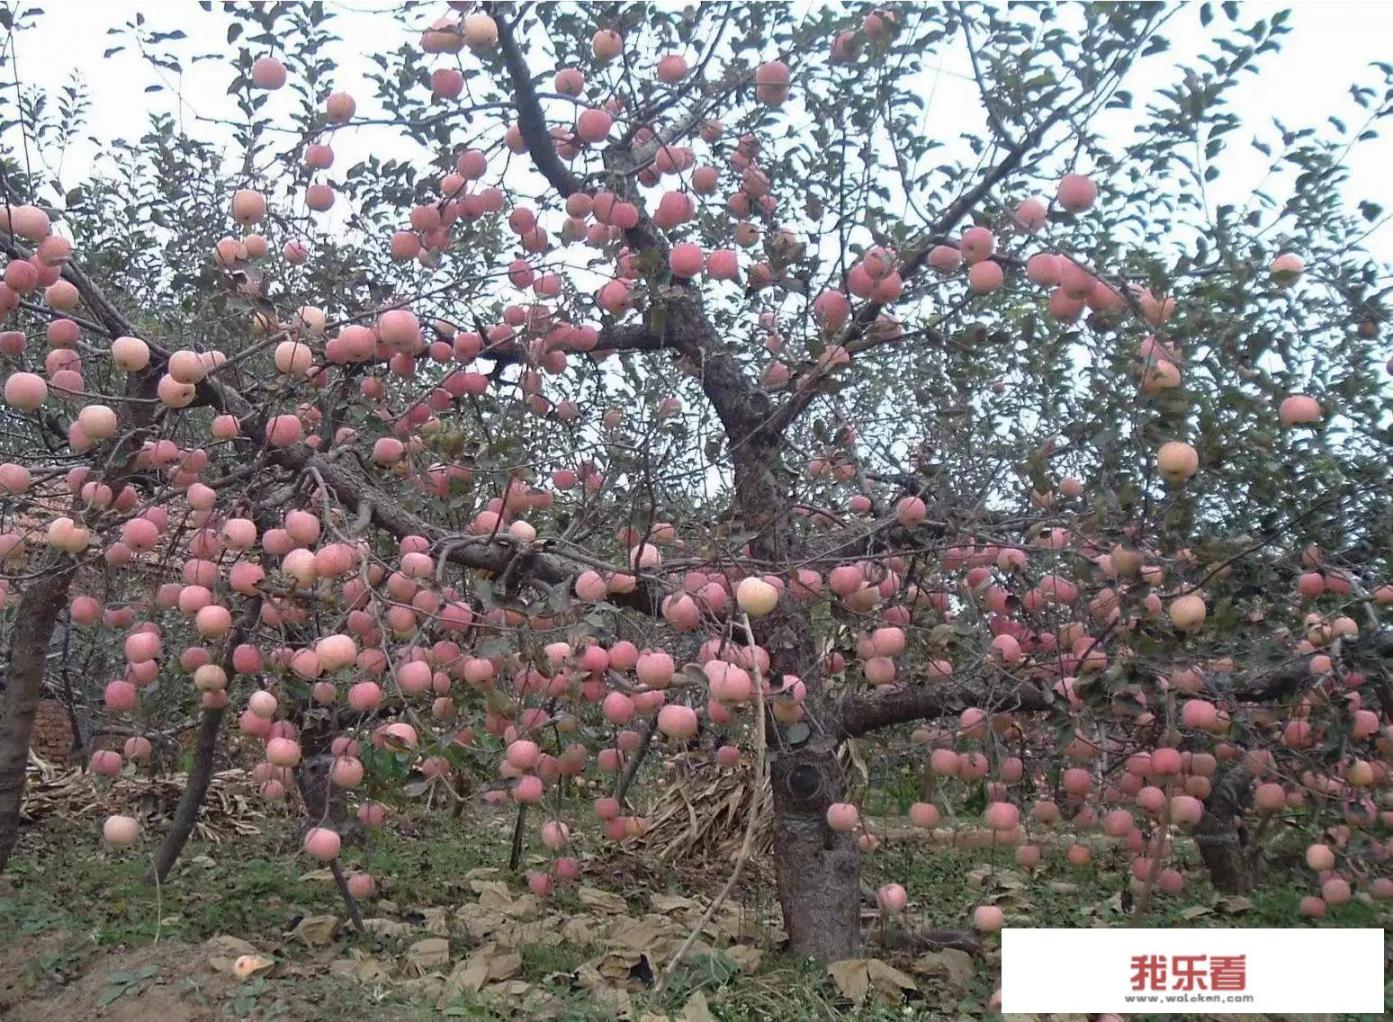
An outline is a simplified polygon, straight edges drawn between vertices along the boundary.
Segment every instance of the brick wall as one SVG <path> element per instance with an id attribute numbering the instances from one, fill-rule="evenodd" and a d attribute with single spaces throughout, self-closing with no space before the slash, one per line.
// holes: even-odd
<path id="1" fill-rule="evenodd" d="M 55 700 L 45 699 L 38 704 L 30 747 L 41 758 L 51 763 L 66 764 L 71 760 L 73 736 L 69 718 L 62 704 Z"/>

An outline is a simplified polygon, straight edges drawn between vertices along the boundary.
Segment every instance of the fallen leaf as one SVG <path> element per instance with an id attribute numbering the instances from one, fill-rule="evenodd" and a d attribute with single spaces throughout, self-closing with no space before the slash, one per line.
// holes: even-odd
<path id="1" fill-rule="evenodd" d="M 944 980 L 950 986 L 956 989 L 965 989 L 976 970 L 971 956 L 962 950 L 954 948 L 946 948 L 940 951 L 926 952 L 915 959 L 911 966 L 915 973 L 929 977 Z"/>
<path id="2" fill-rule="evenodd" d="M 445 982 L 446 991 L 456 993 L 477 993 L 488 983 L 509 980 L 522 969 L 522 956 L 515 952 L 502 950 L 493 942 L 476 950 L 456 966 Z"/>
<path id="3" fill-rule="evenodd" d="M 329 964 L 329 975 L 355 979 L 360 982 L 376 984 L 388 981 L 391 977 L 390 971 L 384 963 L 373 957 L 354 952 L 349 958 L 336 959 Z"/>
<path id="4" fill-rule="evenodd" d="M 208 939 L 204 944 L 205 957 L 210 967 L 219 972 L 229 975 L 235 975 L 234 967 L 237 959 L 247 955 L 253 955 L 257 953 L 255 946 L 244 940 L 228 935 L 217 935 Z"/>
<path id="5" fill-rule="evenodd" d="M 1199 905 L 1194 905 L 1186 908 L 1178 913 L 1179 918 L 1188 921 L 1193 920 L 1212 913 L 1212 909 L 1207 906 Z"/>
<path id="6" fill-rule="evenodd" d="M 827 970 L 841 994 L 855 1004 L 860 1005 L 873 990 L 880 999 L 894 1002 L 901 1000 L 906 991 L 917 991 L 914 981 L 908 976 L 879 959 L 849 959 L 829 964 Z"/>
<path id="7" fill-rule="evenodd" d="M 1238 895 L 1226 895 L 1218 898 L 1215 903 L 1216 908 L 1228 914 L 1239 914 L 1247 911 L 1253 906 L 1249 898 Z"/>
<path id="8" fill-rule="evenodd" d="M 720 1022 L 710 1010 L 705 994 L 699 990 L 692 994 L 683 1007 L 682 1022 Z"/>
<path id="9" fill-rule="evenodd" d="M 405 955 L 408 965 L 422 973 L 447 965 L 450 961 L 449 942 L 446 938 L 437 936 L 422 939 L 412 944 L 407 950 Z"/>
<path id="10" fill-rule="evenodd" d="M 569 917 L 562 925 L 562 933 L 567 942 L 582 945 L 602 942 L 608 938 L 608 927 L 605 921 L 594 916 L 584 916 L 578 915 Z"/>
<path id="11" fill-rule="evenodd" d="M 680 943 L 686 936 L 686 932 L 663 917 L 650 915 L 641 919 L 623 920 L 616 922 L 608 940 L 612 945 L 637 951 L 647 951 L 659 945 L 675 942 Z"/>
<path id="12" fill-rule="evenodd" d="M 477 994 L 487 981 L 488 963 L 474 955 L 457 964 L 446 980 L 446 993 L 462 994 L 460 993 Z"/>
<path id="13" fill-rule="evenodd" d="M 627 903 L 622 896 L 586 885 L 578 887 L 577 896 L 582 904 L 594 909 L 617 914 L 627 914 L 629 910 Z"/>
<path id="14" fill-rule="evenodd" d="M 440 936 L 446 936 L 449 932 L 449 922 L 446 908 L 437 906 L 421 908 L 420 913 L 423 919 L 422 928 L 428 933 Z"/>
<path id="15" fill-rule="evenodd" d="M 300 879 L 306 881 L 328 881 L 332 882 L 334 880 L 333 871 L 326 869 L 315 870 L 301 875 Z"/>
<path id="16" fill-rule="evenodd" d="M 968 879 L 973 885 L 984 888 L 993 888 L 1003 890 L 1015 890 L 1024 886 L 1024 882 L 1020 875 L 1009 869 L 994 867 L 989 865 L 976 868 L 970 871 L 966 875 Z"/>
<path id="17" fill-rule="evenodd" d="M 306 916 L 290 931 L 290 935 L 298 938 L 310 945 L 321 945 L 331 943 L 338 929 L 339 923 L 337 916 L 332 915 Z"/>
<path id="18" fill-rule="evenodd" d="M 414 932 L 413 928 L 406 924 L 399 921 L 383 917 L 371 917 L 364 920 L 364 931 L 379 937 L 398 937 L 408 935 Z"/>
<path id="19" fill-rule="evenodd" d="M 617 949 L 602 956 L 595 964 L 595 968 L 602 977 L 612 981 L 627 981 L 644 958 L 643 952 L 624 949 Z"/>
<path id="20" fill-rule="evenodd" d="M 649 903 L 655 911 L 668 914 L 699 908 L 699 903 L 688 897 L 673 895 L 658 892 L 649 894 Z"/>
<path id="21" fill-rule="evenodd" d="M 890 1003 L 900 1003 L 909 992 L 918 995 L 918 989 L 912 977 L 883 961 L 871 958 L 867 963 L 868 972 L 873 988 L 881 999 Z"/>
<path id="22" fill-rule="evenodd" d="M 470 882 L 470 887 L 479 896 L 478 903 L 481 907 L 499 910 L 506 908 L 514 901 L 513 896 L 506 883 L 501 881 L 481 880 L 476 880 Z"/>
<path id="23" fill-rule="evenodd" d="M 733 945 L 723 950 L 722 954 L 743 972 L 750 974 L 757 972 L 761 965 L 763 953 L 760 949 L 747 945 Z"/>

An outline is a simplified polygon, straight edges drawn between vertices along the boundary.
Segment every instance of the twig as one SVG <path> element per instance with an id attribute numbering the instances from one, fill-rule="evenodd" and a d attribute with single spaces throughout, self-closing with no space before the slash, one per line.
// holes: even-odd
<path id="1" fill-rule="evenodd" d="M 517 817 L 512 837 L 509 865 L 509 870 L 516 871 L 520 867 L 524 845 L 525 824 L 527 812 L 527 803 L 519 803 Z"/>
<path id="2" fill-rule="evenodd" d="M 763 790 L 767 772 L 765 730 L 764 680 L 754 653 L 753 630 L 747 614 L 742 614 L 741 618 L 748 640 L 751 653 L 751 664 L 755 677 L 754 693 L 756 714 L 754 731 L 755 755 L 755 782 L 743 841 L 728 880 L 671 960 L 654 990 L 655 995 L 662 992 L 698 937 L 735 887 L 751 854 L 762 811 Z"/>
<path id="3" fill-rule="evenodd" d="M 640 740 L 639 744 L 617 784 L 613 796 L 622 805 L 635 777 L 651 746 L 656 730 L 656 714 L 648 722 Z"/>
<path id="4" fill-rule="evenodd" d="M 330 870 L 340 893 L 344 901 L 352 924 L 357 932 L 363 933 L 365 929 L 364 921 L 357 901 L 350 890 L 338 859 L 330 860 Z"/>

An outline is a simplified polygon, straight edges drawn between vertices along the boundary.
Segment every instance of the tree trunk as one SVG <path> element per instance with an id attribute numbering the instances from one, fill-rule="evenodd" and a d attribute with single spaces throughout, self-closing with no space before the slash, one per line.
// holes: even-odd
<path id="1" fill-rule="evenodd" d="M 155 854 L 150 880 L 165 880 L 190 837 L 212 777 L 215 757 L 225 709 L 204 710 L 200 724 L 193 760 L 187 776 L 186 784 L 168 831 Z"/>
<path id="2" fill-rule="evenodd" d="M 1218 777 L 1205 804 L 1203 816 L 1195 828 L 1194 838 L 1215 889 L 1227 893 L 1246 893 L 1254 888 L 1256 877 L 1255 863 L 1249 853 L 1246 828 L 1238 821 L 1244 809 L 1251 801 L 1251 775 L 1245 766 L 1237 765 L 1230 768 Z"/>
<path id="3" fill-rule="evenodd" d="M 778 894 L 791 951 L 829 962 L 858 956 L 860 949 L 859 848 L 854 834 L 830 830 L 826 821 L 826 807 L 844 797 L 844 781 L 833 738 L 818 737 L 797 750 L 781 751 L 771 761 L 771 777 L 774 805 L 774 853 Z"/>
<path id="4" fill-rule="evenodd" d="M 845 800 L 845 780 L 837 752 L 843 729 L 833 721 L 839 711 L 823 698 L 817 650 L 808 607 L 783 598 L 774 611 L 754 624 L 757 642 L 770 654 L 770 682 L 776 690 L 786 674 L 801 678 L 806 686 L 804 726 L 780 729 L 768 741 L 774 817 L 774 853 L 777 889 L 791 952 L 827 961 L 856 957 L 860 949 L 859 848 L 854 834 L 831 831 L 825 818 L 828 805 Z M 782 470 L 777 451 L 766 437 L 744 444 L 736 461 L 735 478 L 740 509 L 749 526 L 759 531 L 749 546 L 754 557 L 777 571 L 799 561 L 788 510 L 791 500 L 778 478 Z"/>
<path id="5" fill-rule="evenodd" d="M 168 830 L 155 855 L 152 870 L 146 879 L 163 881 L 179 857 L 191 834 L 211 780 L 225 709 L 204 710 L 199 728 L 194 755 L 186 780 L 186 785 Z M 260 612 L 262 599 L 255 597 L 248 602 L 226 641 L 223 667 L 229 678 L 234 677 L 232 654 L 236 647 L 245 640 Z"/>
<path id="6" fill-rule="evenodd" d="M 4 870 L 18 840 L 21 808 L 26 779 L 26 770 L 34 719 L 41 694 L 49 646 L 57 620 L 65 604 L 69 586 L 77 571 L 78 562 L 67 555 L 53 555 L 40 570 L 40 575 L 25 589 L 17 608 L 3 696 L 0 702 L 0 871 Z"/>

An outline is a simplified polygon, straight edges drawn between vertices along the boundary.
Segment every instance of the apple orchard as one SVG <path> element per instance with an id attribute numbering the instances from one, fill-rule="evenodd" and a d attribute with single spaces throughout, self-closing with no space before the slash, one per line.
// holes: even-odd
<path id="1" fill-rule="evenodd" d="M 426 788 L 516 808 L 519 840 L 550 858 L 525 881 L 541 897 L 574 880 L 611 844 L 642 845 L 654 790 L 698 768 L 766 779 L 772 870 L 791 948 L 830 960 L 860 947 L 860 859 L 876 854 L 884 778 L 908 771 L 921 796 L 897 809 L 939 843 L 1013 856 L 1020 869 L 1125 849 L 1139 903 L 1200 883 L 1236 892 L 1264 883 L 1264 842 L 1297 831 L 1307 858 L 1301 912 L 1333 915 L 1354 896 L 1393 897 L 1393 535 L 1384 268 L 1363 246 L 1382 209 L 1347 193 L 1345 163 L 1393 110 L 1393 67 L 1351 72 L 1358 124 L 1250 126 L 1232 105 L 1288 29 L 1228 5 L 851 5 L 439 4 L 379 12 L 381 49 L 346 46 L 320 3 L 186 7 L 215 52 L 202 54 L 163 9 L 111 30 L 111 47 L 146 61 L 150 110 L 139 138 L 114 140 L 77 182 L 51 169 L 87 126 L 84 88 L 21 87 L 4 99 L 3 463 L 0 468 L 4 681 L 0 750 L 0 865 L 15 847 L 33 714 L 66 662 L 87 665 L 63 698 L 96 730 L 125 738 L 86 754 L 97 776 L 138 772 L 174 721 L 199 720 L 188 784 L 174 820 L 154 828 L 118 804 L 92 839 L 173 869 L 225 746 L 255 751 L 260 796 L 303 806 L 303 855 L 332 862 L 350 909 L 379 890 L 361 850 Z M 929 84 L 948 53 L 964 58 L 974 106 L 941 136 Z M 1168 51 L 1167 34 L 1184 19 L 1206 26 L 1187 65 Z M 172 99 L 181 74 L 217 79 L 212 93 Z M 892 882 L 877 891 L 880 912 L 901 912 L 912 893 Z M 970 924 L 999 929 L 1001 910 L 984 904 Z M 1258 186 L 1225 185 L 1240 160 Z"/>

